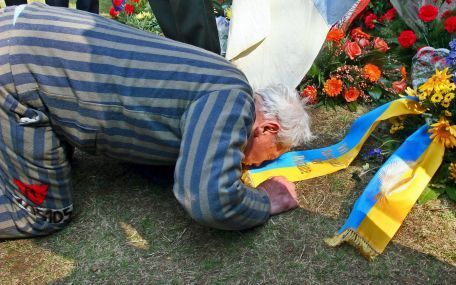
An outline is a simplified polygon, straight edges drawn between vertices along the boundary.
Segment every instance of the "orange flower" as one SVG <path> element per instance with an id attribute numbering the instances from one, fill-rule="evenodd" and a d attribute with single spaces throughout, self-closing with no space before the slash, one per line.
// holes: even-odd
<path id="1" fill-rule="evenodd" d="M 402 81 L 405 81 L 406 80 L 407 72 L 405 66 L 401 66 L 400 70 L 402 78 Z"/>
<path id="2" fill-rule="evenodd" d="M 325 82 L 323 91 L 329 96 L 332 97 L 334 97 L 340 94 L 342 90 L 342 86 L 343 84 L 341 80 L 333 77 L 332 77 Z"/>
<path id="3" fill-rule="evenodd" d="M 436 123 L 431 125 L 431 128 L 427 131 L 431 134 L 430 138 L 441 143 L 447 148 L 452 148 L 456 146 L 456 126 L 454 125 L 450 125 L 449 121 L 443 117 Z"/>
<path id="4" fill-rule="evenodd" d="M 360 94 L 360 91 L 357 89 L 353 87 L 348 88 L 350 89 L 345 90 L 344 95 L 344 97 L 347 102 L 351 102 L 356 101 Z"/>
<path id="5" fill-rule="evenodd" d="M 326 39 L 328 41 L 332 41 L 338 43 L 344 38 L 344 34 L 343 30 L 340 29 L 336 27 L 333 27 L 328 33 Z"/>
<path id="6" fill-rule="evenodd" d="M 317 101 L 317 89 L 313 86 L 309 85 L 301 91 L 301 96 L 305 98 L 308 98 L 308 102 L 311 104 L 315 104 Z"/>
<path id="7" fill-rule="evenodd" d="M 368 34 L 363 31 L 361 27 L 356 27 L 358 28 L 353 29 L 350 34 L 353 40 L 358 40 L 362 38 L 366 39 L 370 39 L 371 37 L 372 36 Z"/>
<path id="8" fill-rule="evenodd" d="M 372 82 L 376 82 L 380 79 L 381 75 L 381 70 L 376 65 L 372 64 L 366 64 L 364 67 L 364 76 Z"/>

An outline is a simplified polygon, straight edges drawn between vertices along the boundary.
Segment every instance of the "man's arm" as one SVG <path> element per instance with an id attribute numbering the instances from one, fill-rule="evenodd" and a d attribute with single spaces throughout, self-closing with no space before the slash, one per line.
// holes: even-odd
<path id="1" fill-rule="evenodd" d="M 176 166 L 174 192 L 176 197 L 190 215 L 198 222 L 211 227 L 230 230 L 237 230 L 249 228 L 262 224 L 270 217 L 270 203 L 267 192 L 247 187 L 240 181 L 241 171 L 241 162 L 243 158 L 243 151 L 255 114 L 253 98 L 242 90 L 226 90 L 218 92 L 214 92 L 199 99 L 192 104 L 181 122 L 182 138 L 180 153 Z"/>

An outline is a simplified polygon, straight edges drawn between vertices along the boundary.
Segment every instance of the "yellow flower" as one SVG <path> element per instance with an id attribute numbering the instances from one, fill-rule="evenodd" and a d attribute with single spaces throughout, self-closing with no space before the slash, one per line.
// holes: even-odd
<path id="1" fill-rule="evenodd" d="M 402 117 L 402 119 L 400 115 L 399 117 L 394 117 L 388 120 L 392 123 L 390 130 L 390 134 L 393 134 L 400 130 L 404 129 L 404 121 L 405 117 Z"/>
<path id="2" fill-rule="evenodd" d="M 442 101 L 444 97 L 443 96 L 441 93 L 437 92 L 438 93 L 435 93 L 432 95 L 430 100 L 432 101 L 430 102 L 437 103 L 438 103 Z"/>
<path id="3" fill-rule="evenodd" d="M 231 13 L 232 15 L 231 8 L 227 8 L 225 12 L 226 17 L 229 21 L 231 18 Z"/>
<path id="4" fill-rule="evenodd" d="M 449 79 L 453 76 L 452 74 L 448 74 L 448 68 L 443 69 L 445 70 L 440 71 L 436 68 L 435 74 L 419 87 L 420 92 L 425 92 L 430 93 L 434 91 L 445 93 L 456 89 L 456 85 L 453 83 L 451 83 Z"/>
<path id="5" fill-rule="evenodd" d="M 420 101 L 424 101 L 428 96 L 428 93 L 427 92 L 423 92 L 418 95 Z"/>
<path id="6" fill-rule="evenodd" d="M 441 103 L 442 107 L 447 108 L 450 106 L 450 102 L 445 100 Z"/>
<path id="7" fill-rule="evenodd" d="M 449 178 L 455 181 L 456 183 L 456 163 L 451 163 L 448 169 L 449 171 Z"/>
<path id="8" fill-rule="evenodd" d="M 456 146 L 456 125 L 452 125 L 451 127 L 449 121 L 444 118 L 446 117 L 442 117 L 437 123 L 431 125 L 432 128 L 427 131 L 431 134 L 430 138 L 441 143 L 447 148 L 452 148 Z"/>
<path id="9" fill-rule="evenodd" d="M 452 116 L 452 113 L 450 111 L 446 110 L 445 111 L 445 116 L 450 117 Z"/>
<path id="10" fill-rule="evenodd" d="M 444 100 L 452 101 L 454 99 L 455 95 L 454 93 L 448 93 L 444 96 Z"/>
<path id="11" fill-rule="evenodd" d="M 412 87 L 408 87 L 405 89 L 405 93 L 409 96 L 416 97 L 418 96 L 416 87 L 415 89 L 410 88 Z"/>

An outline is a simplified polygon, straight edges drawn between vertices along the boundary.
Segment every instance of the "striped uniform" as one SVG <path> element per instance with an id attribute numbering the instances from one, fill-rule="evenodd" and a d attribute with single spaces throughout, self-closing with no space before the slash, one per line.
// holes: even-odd
<path id="1" fill-rule="evenodd" d="M 65 153 L 65 142 L 81 149 L 136 163 L 153 164 L 176 164 L 173 193 L 186 210 L 197 222 L 213 227 L 232 230 L 249 228 L 264 223 L 269 217 L 269 199 L 264 191 L 249 188 L 239 181 L 244 148 L 253 124 L 255 112 L 251 89 L 242 73 L 221 57 L 198 48 L 149 34 L 101 17 L 81 11 L 47 6 L 36 2 L 24 9 L 13 23 L 13 8 L 6 8 L 0 16 L 0 126 L 0 238 L 43 235 L 62 228 L 69 219 L 72 208 L 69 168 Z"/>

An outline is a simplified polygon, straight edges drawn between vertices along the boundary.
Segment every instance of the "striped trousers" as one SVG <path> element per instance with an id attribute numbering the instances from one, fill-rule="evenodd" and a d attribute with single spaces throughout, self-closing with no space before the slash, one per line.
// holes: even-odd
<path id="1" fill-rule="evenodd" d="M 14 8 L 7 8 L 0 12 L 0 176 L 0 239 L 45 235 L 63 228 L 70 218 L 72 211 L 70 176 L 70 168 L 66 155 L 65 143 L 61 141 L 51 127 L 42 102 L 37 91 L 22 94 L 19 96 L 16 92 L 9 61 L 8 35 L 12 25 Z"/>

